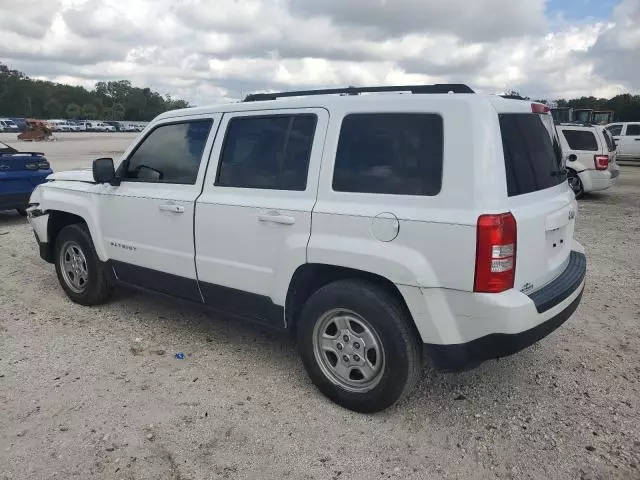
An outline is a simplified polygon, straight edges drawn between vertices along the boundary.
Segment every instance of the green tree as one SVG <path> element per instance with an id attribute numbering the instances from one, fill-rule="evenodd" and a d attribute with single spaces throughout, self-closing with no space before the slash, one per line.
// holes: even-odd
<path id="1" fill-rule="evenodd" d="M 55 98 L 49 98 L 44 105 L 44 111 L 46 115 L 50 118 L 57 118 L 62 116 L 62 106 L 60 102 Z"/>
<path id="2" fill-rule="evenodd" d="M 80 116 L 81 110 L 80 106 L 75 103 L 71 103 L 67 105 L 66 111 L 67 117 L 72 118 L 77 118 Z"/>
<path id="3" fill-rule="evenodd" d="M 82 114 L 84 118 L 91 120 L 96 119 L 98 115 L 98 111 L 96 105 L 92 103 L 87 103 L 83 105 L 82 110 Z"/>

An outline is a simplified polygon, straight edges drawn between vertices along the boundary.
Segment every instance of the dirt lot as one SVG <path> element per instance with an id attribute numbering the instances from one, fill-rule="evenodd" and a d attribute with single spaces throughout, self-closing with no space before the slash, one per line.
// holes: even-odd
<path id="1" fill-rule="evenodd" d="M 587 247 L 590 262 L 586 291 L 580 309 L 562 328 L 535 346 L 513 357 L 487 363 L 469 373 L 441 374 L 426 366 L 417 391 L 405 402 L 381 414 L 366 416 L 344 411 L 321 396 L 308 381 L 289 337 L 254 326 L 213 318 L 207 311 L 151 295 L 121 291 L 106 307 L 85 308 L 69 303 L 58 284 L 53 268 L 39 259 L 36 245 L 26 221 L 10 212 L 0 214 L 0 479 L 324 479 L 433 478 L 640 479 L 640 167 L 623 167 L 618 185 L 610 191 L 581 200 L 577 238 Z M 132 140 L 132 135 L 77 134 L 43 146 L 57 170 L 88 165 L 91 157 L 116 155 Z M 187 355 L 183 361 L 173 357 L 178 351 Z"/>

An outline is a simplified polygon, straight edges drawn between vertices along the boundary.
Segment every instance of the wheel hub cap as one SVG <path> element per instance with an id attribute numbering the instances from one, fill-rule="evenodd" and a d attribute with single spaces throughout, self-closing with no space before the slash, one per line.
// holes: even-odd
<path id="1" fill-rule="evenodd" d="M 332 310 L 319 319 L 314 329 L 314 354 L 319 365 L 326 377 L 335 384 L 349 391 L 362 392 L 370 390 L 378 384 L 384 370 L 384 353 L 381 341 L 377 333 L 367 321 L 355 313 L 347 310 Z"/>
<path id="2" fill-rule="evenodd" d="M 67 286 L 76 293 L 81 293 L 86 289 L 88 278 L 88 271 L 86 258 L 80 246 L 76 242 L 70 241 L 64 244 L 61 250 L 61 260 L 60 265 L 63 278 Z"/>

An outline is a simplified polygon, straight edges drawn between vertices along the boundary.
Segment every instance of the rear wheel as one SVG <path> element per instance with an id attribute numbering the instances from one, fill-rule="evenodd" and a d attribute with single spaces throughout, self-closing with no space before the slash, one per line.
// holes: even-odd
<path id="1" fill-rule="evenodd" d="M 411 322 L 396 299 L 384 290 L 370 283 L 356 280 L 346 280 L 332 283 L 315 292 L 307 302 L 301 314 L 298 329 L 298 344 L 303 363 L 313 383 L 330 399 L 348 409 L 365 413 L 380 411 L 392 405 L 409 393 L 417 383 L 421 370 L 421 342 Z"/>
<path id="2" fill-rule="evenodd" d="M 584 194 L 584 187 L 577 173 L 573 170 L 569 170 L 567 176 L 568 182 L 575 195 L 576 198 L 581 198 Z"/>
<path id="3" fill-rule="evenodd" d="M 89 231 L 85 224 L 72 224 L 63 228 L 58 235 L 55 242 L 55 262 L 56 272 L 60 283 L 68 297 L 76 303 L 84 305 L 96 305 L 105 302 L 111 294 L 113 281 L 111 272 L 106 264 L 100 261 L 95 250 Z"/>

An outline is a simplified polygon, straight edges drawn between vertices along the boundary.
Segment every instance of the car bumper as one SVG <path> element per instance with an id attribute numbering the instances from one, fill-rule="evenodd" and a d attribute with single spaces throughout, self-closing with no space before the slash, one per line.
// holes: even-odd
<path id="1" fill-rule="evenodd" d="M 37 242 L 39 246 L 39 253 L 42 259 L 49 263 L 53 263 L 53 253 L 52 246 L 48 241 L 48 226 L 49 214 L 43 212 L 38 206 L 34 206 L 27 209 L 28 220 L 33 230 Z"/>
<path id="2" fill-rule="evenodd" d="M 599 170 L 584 170 L 578 174 L 583 185 L 585 193 L 586 192 L 606 190 L 614 185 L 619 174 L 619 167 L 616 167 L 609 170 L 597 171 Z"/>
<path id="3" fill-rule="evenodd" d="M 457 370 L 476 365 L 483 361 L 513 354 L 529 346 L 551 333 L 569 318 L 579 305 L 584 287 L 586 271 L 586 259 L 583 248 L 576 242 L 566 267 L 558 277 L 544 287 L 529 295 L 514 289 L 498 294 L 482 294 L 442 289 L 422 289 L 422 300 L 406 287 L 399 287 L 412 314 L 419 332 L 436 366 L 449 370 Z"/>

